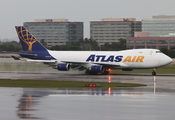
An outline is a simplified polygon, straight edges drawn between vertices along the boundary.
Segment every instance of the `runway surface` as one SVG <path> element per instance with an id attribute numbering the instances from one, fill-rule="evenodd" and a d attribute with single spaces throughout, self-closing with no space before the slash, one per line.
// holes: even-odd
<path id="1" fill-rule="evenodd" d="M 29 119 L 54 120 L 90 120 L 88 119 L 97 120 L 158 120 L 173 119 L 175 116 L 174 112 L 175 110 L 175 75 L 162 75 L 152 76 L 148 74 L 123 74 L 101 75 L 86 75 L 82 73 L 72 72 L 50 73 L 22 73 L 16 72 L 0 72 L 0 78 L 11 79 L 13 80 L 18 79 L 52 80 L 75 81 L 91 81 L 108 82 L 139 83 L 148 85 L 144 87 L 128 88 L 113 88 L 99 89 L 95 88 L 79 89 L 54 89 L 20 88 L 0 88 L 0 93 L 1 97 L 0 102 L 0 119 L 9 120 Z"/>

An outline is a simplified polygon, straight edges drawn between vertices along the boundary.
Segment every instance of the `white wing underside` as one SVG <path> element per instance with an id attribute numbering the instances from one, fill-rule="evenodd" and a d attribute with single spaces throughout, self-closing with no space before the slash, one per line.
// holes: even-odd
<path id="1" fill-rule="evenodd" d="M 128 67 L 128 65 L 120 62 L 118 63 L 106 62 L 108 63 L 100 62 L 83 62 L 69 61 L 60 61 L 66 63 L 78 64 L 83 66 L 83 64 L 90 64 L 103 65 L 105 67 Z"/>
<path id="2" fill-rule="evenodd" d="M 70 63 L 72 69 L 78 70 L 82 70 L 86 69 L 88 65 L 102 65 L 107 68 L 111 68 L 124 67 L 128 67 L 128 65 L 120 62 L 116 62 L 114 63 L 110 62 L 104 63 L 106 62 L 85 62 L 81 61 L 83 62 L 71 61 L 60 61 L 63 63 Z M 36 62 L 42 63 L 49 64 L 52 66 L 57 65 L 58 63 L 58 61 L 56 60 L 34 60 L 28 59 L 24 59 L 21 61 Z"/>
<path id="3" fill-rule="evenodd" d="M 70 63 L 72 67 L 73 66 L 77 66 L 74 68 L 80 69 L 78 68 L 82 69 L 82 66 L 84 69 L 87 64 L 91 64 L 96 65 L 94 64 L 99 65 L 103 65 L 105 67 L 109 67 L 107 68 L 114 67 L 128 67 L 128 65 L 120 62 L 116 63 L 108 62 L 107 63 L 101 62 L 84 62 L 70 61 L 60 61 L 63 63 Z M 33 62 L 49 63 L 47 64 L 51 63 L 55 63 L 58 61 L 56 60 L 33 60 L 28 59 L 25 61 Z"/>

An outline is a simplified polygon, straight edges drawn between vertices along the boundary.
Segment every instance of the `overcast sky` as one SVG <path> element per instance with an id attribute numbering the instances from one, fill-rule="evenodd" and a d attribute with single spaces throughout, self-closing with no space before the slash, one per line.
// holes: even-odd
<path id="1" fill-rule="evenodd" d="M 15 26 L 22 25 L 23 25 L 23 22 L 33 22 L 34 19 L 49 19 L 62 18 L 69 19 L 69 21 L 85 22 L 84 23 L 84 37 L 90 38 L 90 21 L 100 21 L 102 17 L 103 18 L 136 18 L 136 20 L 141 20 L 145 18 L 150 18 L 154 15 L 175 15 L 175 1 L 173 0 L 0 0 L 0 39 L 9 38 L 9 39 L 18 37 L 15 30 Z"/>

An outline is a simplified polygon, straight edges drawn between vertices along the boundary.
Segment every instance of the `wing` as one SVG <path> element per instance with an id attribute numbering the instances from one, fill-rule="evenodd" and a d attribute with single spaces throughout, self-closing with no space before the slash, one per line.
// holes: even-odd
<path id="1" fill-rule="evenodd" d="M 121 62 L 114 62 L 116 63 L 110 62 L 105 63 L 103 62 L 84 62 L 70 61 L 60 61 L 66 63 L 71 63 L 71 66 L 73 67 L 70 67 L 74 69 L 75 67 L 79 68 L 77 67 L 81 68 L 85 68 L 86 70 L 86 66 L 89 64 L 93 64 L 94 66 L 94 64 L 98 65 L 102 65 L 106 68 L 112 68 L 123 67 L 127 67 L 128 65 Z"/>

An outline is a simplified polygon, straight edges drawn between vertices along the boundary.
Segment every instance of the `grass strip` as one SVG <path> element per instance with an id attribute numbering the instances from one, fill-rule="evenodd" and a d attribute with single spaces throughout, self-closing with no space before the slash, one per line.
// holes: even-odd
<path id="1" fill-rule="evenodd" d="M 143 84 L 124 83 L 116 83 L 100 82 L 91 82 L 75 81 L 61 81 L 45 80 L 16 80 L 4 79 L 0 79 L 0 87 L 15 87 L 32 88 L 88 88 L 90 87 L 85 87 L 86 84 L 97 84 L 97 87 L 95 88 L 107 88 L 112 87 L 110 88 L 119 87 L 132 87 L 147 86 Z"/>

